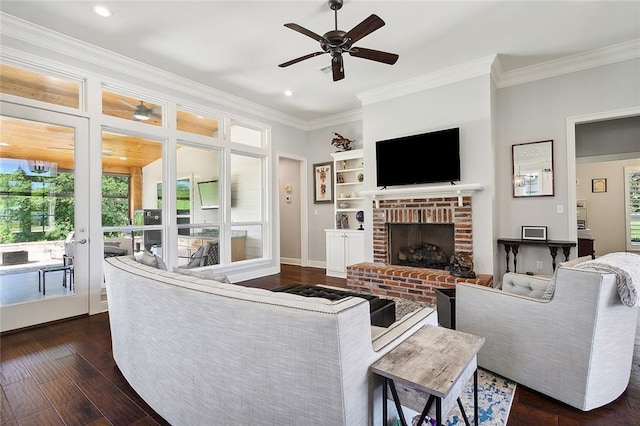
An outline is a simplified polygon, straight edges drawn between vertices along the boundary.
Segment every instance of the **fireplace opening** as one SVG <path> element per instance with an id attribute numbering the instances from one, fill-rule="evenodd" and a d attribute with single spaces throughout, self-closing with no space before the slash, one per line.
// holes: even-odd
<path id="1" fill-rule="evenodd" d="M 389 264 L 394 265 L 410 266 L 445 270 L 449 268 L 451 258 L 455 253 L 454 224 L 388 224 L 388 242 Z"/>

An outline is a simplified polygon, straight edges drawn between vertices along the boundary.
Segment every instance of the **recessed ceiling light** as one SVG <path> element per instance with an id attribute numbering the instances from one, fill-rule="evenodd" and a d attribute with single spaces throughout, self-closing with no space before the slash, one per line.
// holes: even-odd
<path id="1" fill-rule="evenodd" d="M 95 6 L 93 9 L 95 13 L 103 17 L 107 17 L 111 16 L 111 14 L 110 10 L 103 6 Z"/>
<path id="2" fill-rule="evenodd" d="M 286 90 L 284 93 L 285 96 L 292 96 L 293 94 L 294 93 L 290 90 Z"/>
<path id="3" fill-rule="evenodd" d="M 120 160 L 126 161 L 128 158 L 126 157 L 120 157 Z"/>
<path id="4" fill-rule="evenodd" d="M 4 142 L 0 142 L 0 146 L 9 146 L 9 144 Z"/>

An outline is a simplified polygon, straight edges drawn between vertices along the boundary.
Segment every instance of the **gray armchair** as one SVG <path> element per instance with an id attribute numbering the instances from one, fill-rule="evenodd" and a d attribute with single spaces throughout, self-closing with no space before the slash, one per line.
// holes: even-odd
<path id="1" fill-rule="evenodd" d="M 477 357 L 480 366 L 583 411 L 587 411 L 604 405 L 618 398 L 625 390 L 629 382 L 639 309 L 625 306 L 618 297 L 615 274 L 560 267 L 556 274 L 554 295 L 548 300 L 510 293 L 501 290 L 470 284 L 458 284 L 456 294 L 456 322 L 458 330 L 485 337 L 486 341 Z"/>

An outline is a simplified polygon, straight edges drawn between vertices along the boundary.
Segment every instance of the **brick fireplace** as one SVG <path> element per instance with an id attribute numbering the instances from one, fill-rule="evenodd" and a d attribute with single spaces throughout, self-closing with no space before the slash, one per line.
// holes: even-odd
<path id="1" fill-rule="evenodd" d="M 435 288 L 454 288 L 457 282 L 469 282 L 484 285 L 491 285 L 493 279 L 491 275 L 478 274 L 475 278 L 463 278 L 452 276 L 448 271 L 410 266 L 392 265 L 389 258 L 390 250 L 388 234 L 389 226 L 393 224 L 453 224 L 453 245 L 455 252 L 465 252 L 473 256 L 473 236 L 471 195 L 461 197 L 442 197 L 400 198 L 376 200 L 373 207 L 373 263 L 363 263 L 347 266 L 347 287 L 357 290 L 384 296 L 398 297 L 431 303 L 435 303 Z"/>

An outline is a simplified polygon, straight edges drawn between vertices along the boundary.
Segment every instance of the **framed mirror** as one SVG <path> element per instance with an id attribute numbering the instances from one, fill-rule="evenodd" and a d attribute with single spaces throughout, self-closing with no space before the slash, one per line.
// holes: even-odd
<path id="1" fill-rule="evenodd" d="M 513 198 L 525 197 L 550 196 L 554 196 L 554 173 L 553 150 L 553 140 L 542 141 L 512 145 L 513 194 Z"/>

